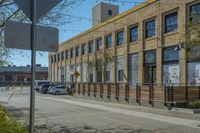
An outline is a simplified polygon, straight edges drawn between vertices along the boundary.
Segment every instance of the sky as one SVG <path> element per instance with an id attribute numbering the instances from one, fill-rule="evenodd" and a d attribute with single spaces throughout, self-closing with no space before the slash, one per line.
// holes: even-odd
<path id="1" fill-rule="evenodd" d="M 88 19 L 92 19 L 92 8 L 97 4 L 100 2 L 105 2 L 109 3 L 109 1 L 114 1 L 112 0 L 83 0 L 83 2 L 81 4 L 77 5 L 74 6 L 72 10 L 68 11 L 71 16 L 71 23 L 67 23 L 60 27 L 59 28 L 59 43 L 61 43 L 66 40 L 92 27 L 92 22 Z M 29 65 L 31 64 L 31 60 L 30 51 L 14 50 L 12 53 L 12 57 L 10 60 L 10 61 L 12 65 L 21 66 Z M 135 6 L 137 2 L 142 2 L 145 0 L 120 0 L 126 2 L 111 2 L 111 3 L 119 6 L 119 12 L 121 13 Z M 37 52 L 36 62 L 37 64 L 41 64 L 43 66 L 48 66 L 48 53 L 46 52 Z M 134 2 L 132 3 L 127 3 L 129 2 Z M 77 17 L 81 17 L 82 18 L 77 18 Z"/>

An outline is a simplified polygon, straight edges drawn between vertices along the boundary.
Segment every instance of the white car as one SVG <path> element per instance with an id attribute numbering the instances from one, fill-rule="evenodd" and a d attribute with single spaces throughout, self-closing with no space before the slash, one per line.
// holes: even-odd
<path id="1" fill-rule="evenodd" d="M 68 92 L 67 88 L 63 85 L 57 85 L 59 86 L 55 86 L 51 88 L 49 92 L 52 94 L 57 95 L 63 94 L 67 94 Z"/>

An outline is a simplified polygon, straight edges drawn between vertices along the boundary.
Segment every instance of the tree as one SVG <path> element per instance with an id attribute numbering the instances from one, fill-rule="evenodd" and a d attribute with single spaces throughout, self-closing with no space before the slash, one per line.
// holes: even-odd
<path id="1" fill-rule="evenodd" d="M 19 8 L 14 2 L 13 0 L 0 0 L 0 41 L 0 65 L 2 65 L 6 63 L 8 63 L 8 58 L 10 57 L 11 51 L 5 48 L 4 45 L 4 26 L 6 22 L 11 20 L 14 21 L 21 22 L 30 23 L 30 21 L 27 17 Z M 66 14 L 69 14 L 71 9 L 76 5 L 81 3 L 81 2 L 85 0 L 63 0 L 60 4 L 53 9 L 42 18 L 38 20 L 39 25 L 43 25 L 57 27 L 62 26 L 62 25 L 70 22 L 72 20 L 65 18 Z"/>
<path id="2" fill-rule="evenodd" d="M 192 14 L 192 16 L 190 18 L 190 22 L 188 26 L 188 35 L 186 41 L 185 46 L 187 50 L 188 58 L 188 60 L 193 60 L 200 59 L 200 51 L 199 53 L 200 47 L 200 15 L 196 14 Z"/>

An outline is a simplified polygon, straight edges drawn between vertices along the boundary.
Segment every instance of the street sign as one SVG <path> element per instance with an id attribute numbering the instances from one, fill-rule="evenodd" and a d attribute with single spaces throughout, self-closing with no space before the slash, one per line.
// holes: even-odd
<path id="1" fill-rule="evenodd" d="M 63 0 L 36 0 L 36 18 L 37 20 L 41 18 L 42 17 L 54 7 Z M 14 1 L 25 14 L 30 18 L 31 18 L 31 0 L 14 0 Z"/>
<path id="2" fill-rule="evenodd" d="M 74 74 L 73 74 L 75 78 L 78 78 L 80 75 L 81 74 L 77 71 L 75 71 Z"/>
<path id="3" fill-rule="evenodd" d="M 31 24 L 23 23 L 19 22 L 15 22 L 8 21 L 5 25 L 5 45 L 7 48 L 11 48 L 22 49 L 31 50 Z M 36 50 L 39 51 L 45 51 L 54 52 L 58 51 L 58 42 L 59 44 L 58 37 L 59 36 L 58 29 L 56 28 L 48 27 L 36 25 Z"/>

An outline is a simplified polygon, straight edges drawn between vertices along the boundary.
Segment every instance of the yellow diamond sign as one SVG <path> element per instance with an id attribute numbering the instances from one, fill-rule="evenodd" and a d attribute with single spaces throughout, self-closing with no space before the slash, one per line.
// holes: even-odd
<path id="1" fill-rule="evenodd" d="M 77 71 L 75 71 L 73 75 L 76 79 L 77 78 L 80 76 L 80 73 Z"/>

